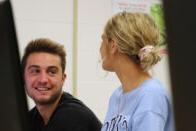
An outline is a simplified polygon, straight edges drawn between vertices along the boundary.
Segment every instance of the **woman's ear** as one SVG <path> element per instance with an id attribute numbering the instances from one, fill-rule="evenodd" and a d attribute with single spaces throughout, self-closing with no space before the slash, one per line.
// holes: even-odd
<path id="1" fill-rule="evenodd" d="M 110 53 L 113 54 L 117 52 L 118 50 L 118 45 L 116 40 L 115 39 L 111 39 L 109 43 L 111 44 L 109 44 L 110 46 Z"/>

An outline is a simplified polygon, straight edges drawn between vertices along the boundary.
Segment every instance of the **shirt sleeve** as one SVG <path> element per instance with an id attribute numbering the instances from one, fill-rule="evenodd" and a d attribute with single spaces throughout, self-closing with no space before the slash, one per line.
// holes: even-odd
<path id="1" fill-rule="evenodd" d="M 163 117 L 159 114 L 152 111 L 148 111 L 146 112 L 142 112 L 144 113 L 139 114 L 133 118 L 132 129 L 132 131 L 164 131 L 165 121 Z"/>

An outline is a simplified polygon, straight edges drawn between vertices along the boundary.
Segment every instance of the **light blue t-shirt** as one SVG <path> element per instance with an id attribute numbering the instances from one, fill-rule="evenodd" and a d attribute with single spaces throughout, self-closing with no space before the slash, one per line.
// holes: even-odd
<path id="1" fill-rule="evenodd" d="M 159 82 L 158 80 L 153 79 L 149 79 L 144 82 L 137 88 L 130 92 L 124 93 L 122 87 L 120 87 L 115 90 L 110 98 L 108 111 L 106 115 L 104 123 L 101 131 L 174 131 L 174 127 L 173 116 L 172 106 L 169 98 L 163 87 Z"/>

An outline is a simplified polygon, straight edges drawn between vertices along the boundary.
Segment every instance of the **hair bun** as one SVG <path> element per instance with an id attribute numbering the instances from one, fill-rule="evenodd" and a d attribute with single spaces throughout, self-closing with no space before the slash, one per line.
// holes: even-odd
<path id="1" fill-rule="evenodd" d="M 139 54 L 138 55 L 140 59 L 141 62 L 145 57 L 146 56 L 151 52 L 152 52 L 154 48 L 155 47 L 151 45 L 147 45 L 145 46 L 139 50 Z"/>

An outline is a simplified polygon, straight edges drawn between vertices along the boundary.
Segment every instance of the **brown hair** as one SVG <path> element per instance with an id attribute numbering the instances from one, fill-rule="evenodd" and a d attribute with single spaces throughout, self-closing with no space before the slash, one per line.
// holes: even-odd
<path id="1" fill-rule="evenodd" d="M 59 56 L 61 60 L 61 65 L 63 73 L 65 71 L 66 61 L 66 53 L 64 49 L 64 46 L 59 44 L 59 43 L 56 42 L 46 38 L 38 38 L 40 39 L 36 39 L 29 42 L 25 49 L 24 56 L 23 54 L 22 61 L 22 71 L 24 75 L 24 68 L 25 70 L 27 60 L 30 54 L 38 52 L 43 52 L 50 53 L 56 55 L 58 55 Z"/>

